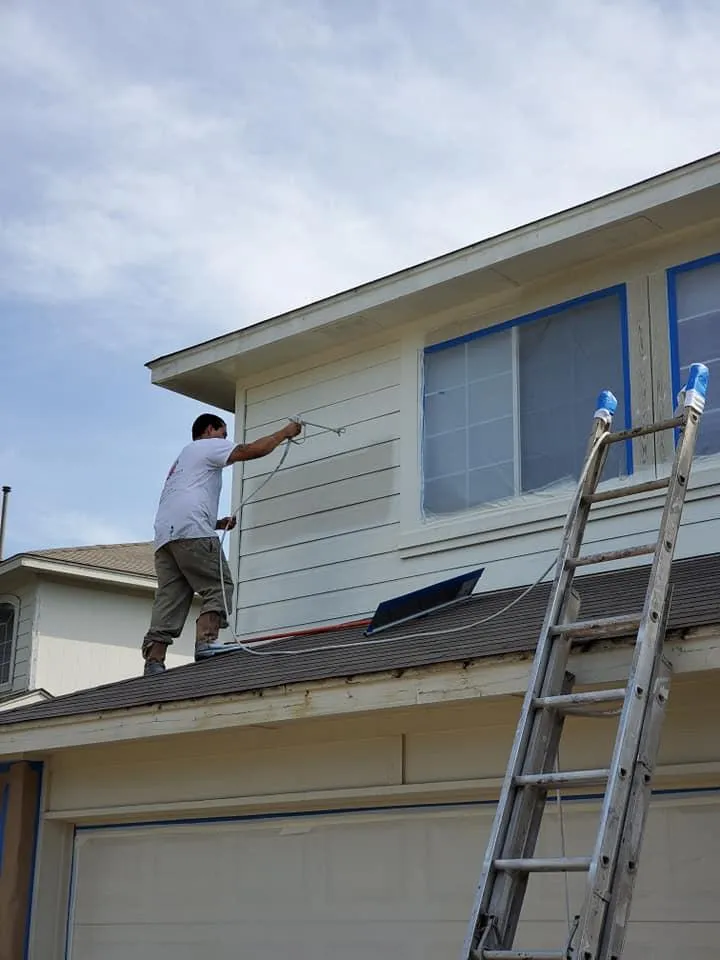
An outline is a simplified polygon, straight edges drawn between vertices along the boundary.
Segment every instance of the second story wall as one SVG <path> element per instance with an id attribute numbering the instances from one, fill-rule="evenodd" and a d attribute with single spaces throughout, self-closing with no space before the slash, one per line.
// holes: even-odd
<path id="1" fill-rule="evenodd" d="M 37 626 L 34 647 L 33 686 L 43 688 L 55 696 L 81 689 L 142 675 L 143 663 L 140 650 L 143 637 L 148 625 L 152 603 L 152 592 L 111 588 L 74 581 L 42 579 L 38 587 Z M 198 610 L 196 605 L 181 636 L 169 650 L 167 661 L 169 667 L 179 666 L 193 660 L 194 620 Z"/>
<path id="2" fill-rule="evenodd" d="M 325 620 L 342 621 L 356 617 L 375 604 L 379 585 L 398 576 L 395 554 L 399 531 L 401 343 L 394 342 L 330 361 L 320 359 L 311 367 L 249 389 L 244 400 L 245 434 L 250 440 L 277 427 L 278 423 L 300 413 L 313 422 L 346 428 L 341 436 L 307 427 L 302 444 L 292 444 L 283 467 L 243 511 L 240 538 L 240 614 L 237 627 L 242 631 L 261 632 Z M 245 464 L 243 488 L 248 497 L 278 461 L 278 452 L 270 458 Z"/>
<path id="3" fill-rule="evenodd" d="M 304 444 L 291 447 L 283 468 L 243 510 L 238 556 L 230 557 L 239 582 L 237 629 L 248 636 L 369 617 L 379 601 L 478 565 L 486 568 L 478 589 L 491 590 L 532 582 L 553 560 L 573 487 L 565 479 L 581 462 L 598 391 L 610 387 L 621 402 L 616 427 L 671 416 L 676 393 L 690 361 L 708 362 L 711 372 L 710 391 L 677 556 L 714 552 L 720 528 L 720 362 L 720 232 L 716 223 L 608 255 L 561 277 L 530 277 L 513 292 L 493 295 L 384 335 L 349 344 L 244 384 L 237 394 L 237 435 L 251 441 L 299 412 L 309 421 L 347 428 L 341 437 L 308 429 Z M 585 541 L 594 549 L 635 546 L 655 538 L 663 494 L 625 505 L 615 503 L 596 510 Z M 672 433 L 635 442 L 617 461 L 612 484 L 666 473 L 673 449 Z M 278 455 L 246 465 L 234 491 L 235 502 L 250 494 L 278 461 Z"/>

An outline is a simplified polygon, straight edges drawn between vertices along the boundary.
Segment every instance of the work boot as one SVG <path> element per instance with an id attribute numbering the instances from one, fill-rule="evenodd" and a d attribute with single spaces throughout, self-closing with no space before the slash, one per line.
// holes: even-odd
<path id="1" fill-rule="evenodd" d="M 168 644 L 158 641 L 149 641 L 145 640 L 142 646 L 142 653 L 145 661 L 143 675 L 150 676 L 161 674 L 166 671 L 165 660 Z"/>
<path id="2" fill-rule="evenodd" d="M 221 622 L 221 615 L 215 612 L 201 613 L 196 623 L 195 658 L 196 662 L 213 656 L 218 653 L 235 651 L 241 648 L 235 643 L 222 643 L 219 639 L 219 634 Z"/>
<path id="3" fill-rule="evenodd" d="M 144 665 L 143 676 L 153 676 L 161 674 L 165 672 L 166 668 L 165 664 L 158 661 L 146 660 Z"/>

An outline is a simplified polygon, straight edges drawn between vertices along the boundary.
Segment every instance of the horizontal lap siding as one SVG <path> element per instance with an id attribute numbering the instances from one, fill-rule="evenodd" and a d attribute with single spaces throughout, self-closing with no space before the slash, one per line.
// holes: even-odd
<path id="1" fill-rule="evenodd" d="M 469 546 L 458 545 L 411 559 L 401 559 L 397 553 L 399 494 L 388 492 L 385 497 L 319 511 L 315 514 L 280 520 L 243 531 L 239 630 L 249 633 L 260 633 L 293 627 L 304 627 L 322 622 L 355 620 L 370 615 L 381 600 L 475 567 L 485 568 L 478 589 L 489 591 L 532 582 L 550 565 L 558 550 L 559 526 L 513 536 L 505 529 L 497 538 Z M 651 542 L 656 536 L 661 513 L 658 508 L 594 521 L 588 528 L 584 551 L 625 548 Z M 675 556 L 682 558 L 714 551 L 720 532 L 716 500 L 706 499 L 687 503 Z M 582 576 L 610 569 L 610 564 L 580 570 Z M 368 485 L 368 495 L 378 492 L 379 472 Z M 644 560 L 628 560 L 625 566 L 635 566 Z"/>
<path id="2" fill-rule="evenodd" d="M 245 435 L 248 442 L 279 428 L 291 416 L 299 415 L 318 424 L 345 428 L 341 436 L 307 427 L 302 442 L 291 446 L 283 467 L 242 510 L 237 628 L 247 636 L 372 614 L 385 583 L 398 577 L 396 548 L 399 526 L 399 491 L 400 366 L 399 345 L 394 344 L 298 373 L 249 390 L 246 398 Z M 277 465 L 281 452 L 244 465 L 243 497 L 251 496 Z"/>
<path id="3" fill-rule="evenodd" d="M 16 592 L 20 602 L 19 618 L 16 637 L 13 674 L 13 679 L 11 690 L 14 693 L 23 691 L 29 688 L 31 677 L 34 617 L 36 597 L 36 588 L 34 584 L 29 584 Z"/>
<path id="4" fill-rule="evenodd" d="M 562 506 L 554 519 L 523 522 L 507 513 L 507 525 L 495 530 L 490 510 L 488 529 L 468 536 L 475 521 L 453 539 L 401 555 L 401 499 L 411 494 L 401 487 L 401 428 L 410 429 L 414 420 L 402 406 L 400 344 L 393 344 L 279 377 L 247 391 L 245 405 L 245 437 L 249 442 L 280 427 L 294 414 L 327 426 L 346 428 L 341 436 L 307 427 L 302 443 L 292 445 L 281 470 L 259 489 L 277 466 L 282 452 L 244 464 L 243 496 L 254 498 L 243 510 L 239 566 L 232 564 L 239 577 L 237 630 L 247 637 L 369 617 L 381 601 L 475 567 L 485 567 L 478 589 L 485 592 L 534 582 L 550 565 L 558 549 L 563 521 Z M 585 537 L 586 552 L 637 546 L 656 539 L 661 509 L 661 495 L 650 501 L 605 506 L 590 522 Z M 676 553 L 677 558 L 714 552 L 720 531 L 717 496 L 693 489 L 692 481 Z M 527 501 L 541 507 L 553 498 L 543 493 Z M 608 567 L 593 567 L 587 572 L 599 572 Z M 627 566 L 644 562 L 633 558 Z"/>

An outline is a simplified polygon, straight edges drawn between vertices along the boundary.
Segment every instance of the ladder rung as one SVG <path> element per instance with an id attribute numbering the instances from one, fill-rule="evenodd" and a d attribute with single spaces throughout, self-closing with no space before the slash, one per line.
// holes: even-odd
<path id="1" fill-rule="evenodd" d="M 655 553 L 657 543 L 651 543 L 640 546 L 613 551 L 608 551 L 567 559 L 567 566 L 571 568 L 630 558 Z"/>
<path id="2" fill-rule="evenodd" d="M 525 950 L 507 950 L 485 949 L 480 953 L 474 951 L 474 958 L 485 960 L 566 960 L 567 956 L 567 951 Z"/>
<path id="3" fill-rule="evenodd" d="M 586 502 L 592 503 L 596 503 L 629 497 L 667 488 L 670 483 L 670 476 L 660 479 L 613 489 L 589 495 L 585 498 Z"/>
<path id="4" fill-rule="evenodd" d="M 594 620 L 578 621 L 560 624 L 551 628 L 551 634 L 562 635 L 579 638 L 592 638 L 615 637 L 637 632 L 641 621 L 639 615 L 602 618 Z"/>
<path id="5" fill-rule="evenodd" d="M 609 776 L 609 769 L 596 769 L 560 772 L 551 772 L 539 774 L 530 774 L 517 776 L 514 783 L 521 786 L 539 786 L 588 785 L 606 782 Z"/>
<path id="6" fill-rule="evenodd" d="M 496 870 L 504 872 L 533 873 L 579 872 L 590 870 L 591 858 L 587 857 L 578 858 L 563 857 L 561 858 L 499 859 L 494 861 L 494 866 Z"/>
<path id="7" fill-rule="evenodd" d="M 685 422 L 684 416 L 679 416 L 671 419 L 641 426 L 627 430 L 613 433 L 606 434 L 604 438 L 604 443 L 615 443 L 634 439 L 643 436 L 683 426 Z"/>
<path id="8" fill-rule="evenodd" d="M 610 689 L 581 692 L 536 698 L 533 702 L 533 706 L 537 708 L 549 708 L 562 710 L 608 703 L 612 703 L 624 701 L 626 693 L 626 688 Z"/>

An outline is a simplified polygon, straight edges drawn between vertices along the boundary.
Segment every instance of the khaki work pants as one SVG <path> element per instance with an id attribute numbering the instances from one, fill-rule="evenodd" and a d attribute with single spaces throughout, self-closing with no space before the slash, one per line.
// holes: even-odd
<path id="1" fill-rule="evenodd" d="M 225 609 L 232 611 L 233 583 L 230 571 L 217 537 L 202 538 L 171 541 L 156 551 L 154 558 L 158 584 L 152 609 L 150 626 L 143 643 L 143 653 L 147 655 L 155 643 L 170 645 L 182 632 L 196 593 L 201 598 L 202 603 L 198 620 L 198 638 L 207 641 L 216 638 L 220 628 L 228 627 Z M 225 601 L 224 605 L 220 573 L 220 562 L 223 566 Z"/>

